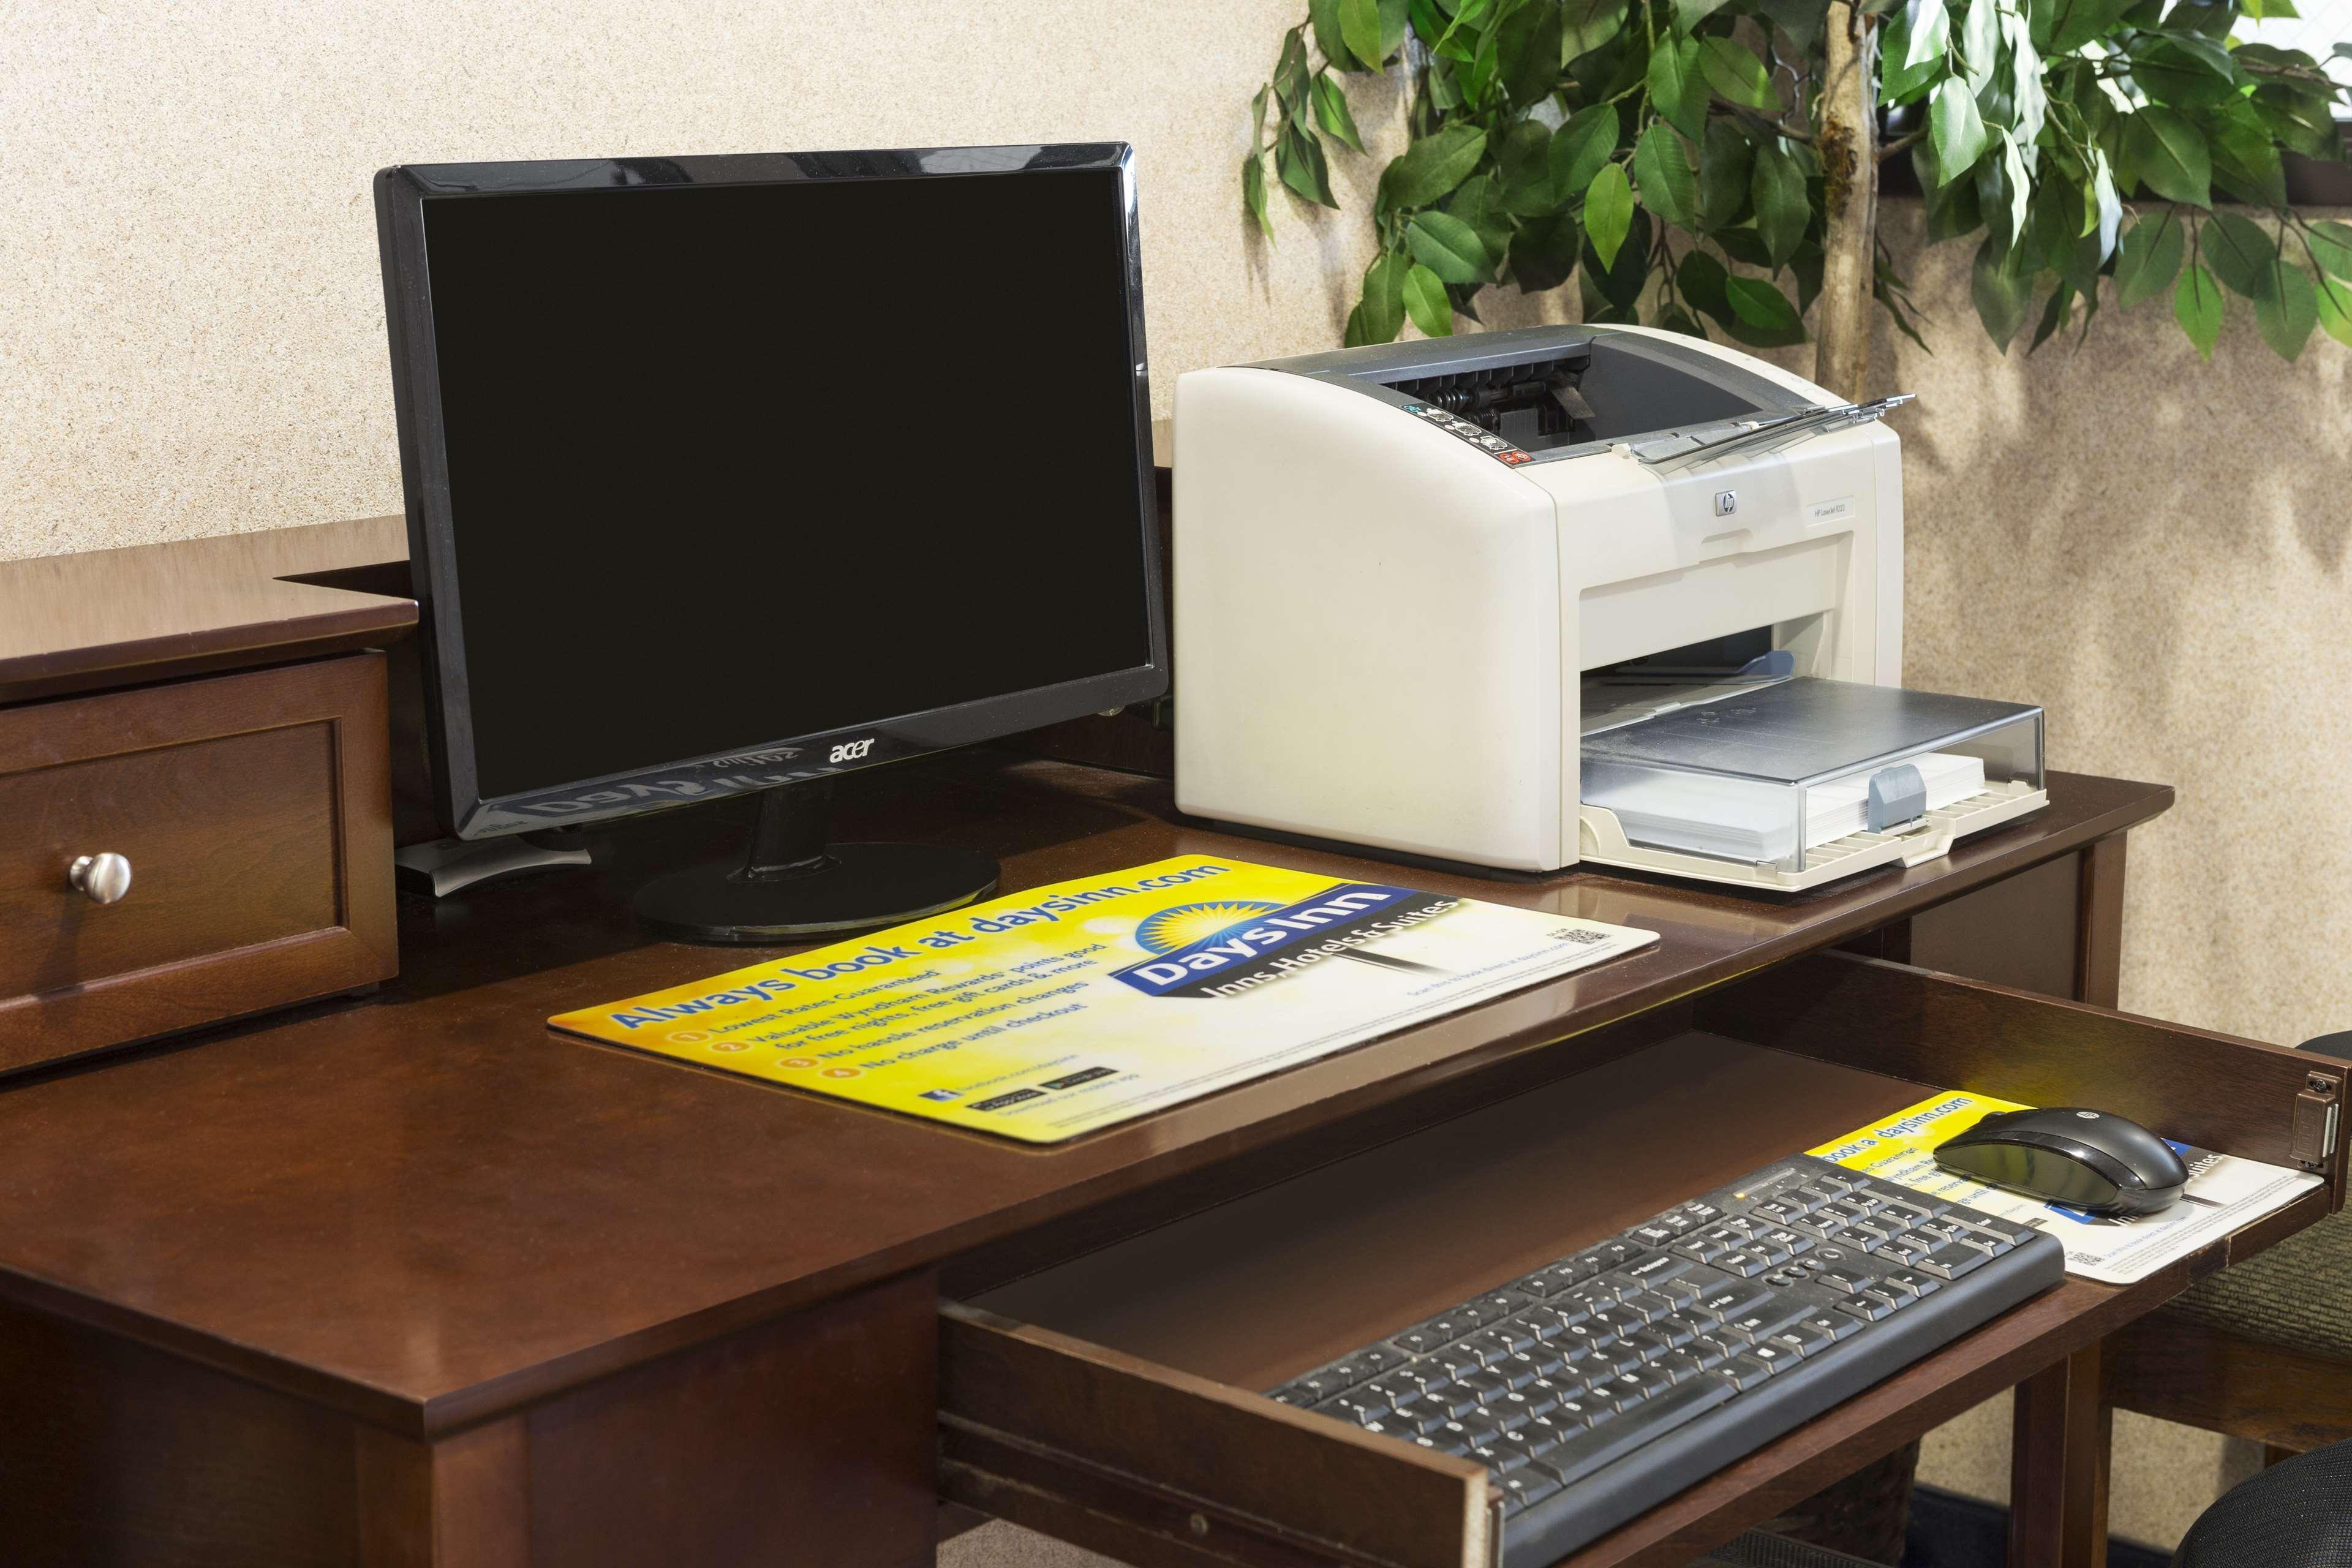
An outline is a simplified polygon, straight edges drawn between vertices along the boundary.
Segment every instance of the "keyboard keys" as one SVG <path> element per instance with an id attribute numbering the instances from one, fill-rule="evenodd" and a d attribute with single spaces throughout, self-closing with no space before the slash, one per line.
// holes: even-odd
<path id="1" fill-rule="evenodd" d="M 1686 1310 L 1711 1321 L 1748 1311 L 1770 1299 L 1770 1292 L 1761 1286 L 1734 1283 L 1703 1295 Z"/>
<path id="2" fill-rule="evenodd" d="M 1491 1365 L 1505 1359 L 1535 1342 L 1533 1338 L 1523 1331 L 1516 1336 L 1497 1325 L 1470 1334 L 1456 1342 L 1454 1349 L 1476 1354 L 1484 1364 Z"/>
<path id="3" fill-rule="evenodd" d="M 1523 1510 L 1528 1507 L 1560 1490 L 1562 1484 L 1538 1466 L 1531 1466 L 1501 1479 L 1498 1486 L 1504 1496 L 1506 1519 Z"/>
<path id="4" fill-rule="evenodd" d="M 1948 1280 L 1959 1279 L 1990 1260 L 1986 1252 L 1957 1241 L 1942 1247 L 1916 1260 L 1916 1267 L 1922 1272 L 1938 1279 Z"/>
<path id="5" fill-rule="evenodd" d="M 1510 1384 L 1507 1378 L 1493 1371 L 1481 1370 L 1464 1373 L 1455 1379 L 1454 1387 L 1462 1393 L 1476 1398 L 1482 1407 L 1510 1391 Z"/>
<path id="6" fill-rule="evenodd" d="M 2036 1227 L 2028 1224 L 1979 1214 L 1975 1211 L 1958 1211 L 1968 1215 L 1967 1223 L 1969 1228 L 1987 1233 L 2015 1246 L 2022 1246 L 2041 1232 Z"/>
<path id="7" fill-rule="evenodd" d="M 1769 1342 L 1792 1350 L 1801 1358 L 1810 1356 L 1835 1342 L 1836 1335 L 1801 1319 L 1787 1325 L 1769 1337 Z"/>
<path id="8" fill-rule="evenodd" d="M 1804 1325 L 1830 1335 L 1834 1339 L 1842 1340 L 1860 1331 L 1863 1324 L 1850 1316 L 1832 1310 L 1811 1313 L 1801 1321 Z"/>
<path id="9" fill-rule="evenodd" d="M 1549 1475 L 1561 1485 L 1571 1485 L 1690 1420 L 1730 1400 L 1734 1387 L 1713 1374 L 1669 1388 L 1664 1393 L 1586 1431 L 1577 1434 L 1536 1459 L 1530 1470 Z"/>
<path id="10" fill-rule="evenodd" d="M 1734 1409 L 1710 1420 L 1704 1442 L 1716 1452 L 1716 1431 L 1748 1432 L 1740 1409 L 1773 1412 L 1803 1407 L 1810 1379 L 1772 1400 L 1750 1405 L 1738 1397 L 1802 1363 L 1844 1356 L 1842 1342 L 1872 1328 L 1874 1343 L 1920 1354 L 1954 1331 L 1943 1316 L 1907 1313 L 1907 1306 L 2030 1244 L 2040 1268 L 2050 1269 L 2052 1246 L 2032 1230 L 1892 1185 L 1832 1174 L 1824 1163 L 1801 1157 L 1760 1173 L 1761 1197 L 1733 1188 L 1729 1203 L 1687 1203 L 1282 1385 L 1270 1397 L 1405 1443 L 1475 1460 L 1489 1470 L 1511 1516 L 1552 1500 L 1538 1520 L 1571 1517 L 1618 1482 L 1578 1483 L 1659 1437 L 1735 1401 Z M 1982 1321 L 1959 1308 L 1948 1321 Z"/>
<path id="11" fill-rule="evenodd" d="M 1391 1414 L 1391 1406 L 1383 1401 L 1350 1391 L 1326 1400 L 1312 1407 L 1316 1413 L 1360 1426 L 1368 1425 L 1381 1420 Z"/>
<path id="12" fill-rule="evenodd" d="M 1776 1296 L 1750 1310 L 1725 1319 L 1716 1331 L 1717 1336 L 1728 1341 L 1754 1342 L 1765 1338 L 1804 1312 L 1803 1303 L 1789 1296 Z"/>

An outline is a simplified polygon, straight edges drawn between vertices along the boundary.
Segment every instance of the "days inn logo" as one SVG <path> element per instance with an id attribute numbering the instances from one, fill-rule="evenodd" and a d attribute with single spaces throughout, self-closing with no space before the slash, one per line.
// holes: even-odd
<path id="1" fill-rule="evenodd" d="M 1172 931 L 1187 934 L 1207 910 L 1239 910 L 1241 916 L 1189 942 L 1115 972 L 1114 977 L 1148 995 L 1200 998 L 1230 995 L 1284 977 L 1444 914 L 1460 904 L 1455 899 L 1389 885 L 1340 882 L 1293 905 L 1194 905 L 1163 910 L 1139 926 L 1137 939 L 1149 948 Z"/>

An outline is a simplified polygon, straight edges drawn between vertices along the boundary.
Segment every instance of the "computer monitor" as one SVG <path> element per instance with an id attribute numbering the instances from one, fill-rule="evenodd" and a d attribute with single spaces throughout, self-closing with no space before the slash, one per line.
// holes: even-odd
<path id="1" fill-rule="evenodd" d="M 515 834 L 764 791 L 759 826 L 740 863 L 677 869 L 637 894 L 638 912 L 670 935 L 756 942 L 875 925 L 964 903 L 994 887 L 994 862 L 967 851 L 824 841 L 833 776 L 1159 697 L 1169 681 L 1157 559 L 1135 190 L 1129 146 L 1087 144 L 389 167 L 374 182 L 433 765 L 445 826 L 461 839 Z"/>

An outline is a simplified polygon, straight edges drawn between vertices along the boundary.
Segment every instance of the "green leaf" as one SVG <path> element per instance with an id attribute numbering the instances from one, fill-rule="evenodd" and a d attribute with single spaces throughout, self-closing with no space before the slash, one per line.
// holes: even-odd
<path id="1" fill-rule="evenodd" d="M 2323 219 L 2312 223 L 2305 237 L 2316 264 L 2326 273 L 2340 279 L 2352 280 L 2352 226 L 2338 221 Z"/>
<path id="2" fill-rule="evenodd" d="M 1507 101 L 1516 108 L 1532 105 L 1547 97 L 1556 89 L 1561 74 L 1561 15 L 1559 0 L 1524 0 L 1503 16 L 1496 27 L 1499 76 Z"/>
<path id="3" fill-rule="evenodd" d="M 2218 341 L 2223 316 L 2222 296 L 2213 278 L 2202 266 L 2192 264 L 2184 271 L 2176 289 L 2174 304 L 2176 318 L 2202 357 L 2210 362 Z"/>
<path id="4" fill-rule="evenodd" d="M 1485 246 L 1475 230 L 1464 220 L 1445 213 L 1425 210 L 1414 216 L 1406 231 L 1406 243 L 1415 259 L 1446 283 L 1481 283 L 1490 280 L 1491 268 Z"/>
<path id="5" fill-rule="evenodd" d="M 1777 110 L 1780 103 L 1762 59 L 1734 38 L 1720 36 L 1710 36 L 1701 40 L 1700 64 L 1707 83 L 1727 101 L 1757 110 Z"/>
<path id="6" fill-rule="evenodd" d="M 1408 317 L 1426 336 L 1433 337 L 1452 336 L 1452 306 L 1442 279 L 1426 267 L 1416 262 L 1406 271 L 1402 286 L 1402 303 Z"/>
<path id="7" fill-rule="evenodd" d="M 1988 137 L 1976 100 L 1966 81 L 1958 77 L 1946 79 L 1933 92 L 1929 123 L 1940 184 L 1972 168 L 1988 145 Z M 1975 0 L 1978 6 L 1988 6 L 1991 0 Z"/>
<path id="8" fill-rule="evenodd" d="M 1927 225 L 1925 237 L 1930 245 L 1960 237 L 1985 226 L 1977 180 L 1962 178 L 1938 188 L 1930 184 L 1924 192 Z"/>
<path id="9" fill-rule="evenodd" d="M 2092 154 L 2092 184 L 2088 193 L 2085 233 L 2096 237 L 2098 258 L 2102 264 L 2115 252 L 2119 237 L 2123 210 L 2120 195 L 2105 153 L 2094 147 Z M 2085 289 L 2086 293 L 2095 301 L 2095 289 Z"/>
<path id="10" fill-rule="evenodd" d="M 1550 182 L 1559 202 L 1570 201 L 1589 188 L 1615 149 L 1621 128 L 1618 110 L 1612 104 L 1599 103 L 1578 111 L 1553 134 L 1548 154 Z"/>
<path id="11" fill-rule="evenodd" d="M 1318 139 L 1297 121 L 1292 121 L 1276 146 L 1277 168 L 1284 184 L 1305 199 L 1336 209 L 1339 205 L 1330 189 L 1327 162 Z"/>
<path id="12" fill-rule="evenodd" d="M 1553 132 L 1540 121 L 1529 117 L 1508 128 L 1496 149 L 1496 171 L 1500 178 L 1504 210 L 1524 216 L 1536 216 L 1550 212 L 1559 205 L 1559 195 L 1549 176 L 1549 151 Z"/>
<path id="13" fill-rule="evenodd" d="M 1523 292 L 1541 292 L 1560 287 L 1572 273 L 1585 237 L 1576 212 L 1564 208 L 1554 215 L 1521 224 L 1510 241 L 1509 253 L 1512 277 Z"/>
<path id="14" fill-rule="evenodd" d="M 1653 106 L 1661 116 L 1695 142 L 1703 135 L 1708 93 L 1699 68 L 1700 42 L 1691 38 L 1667 38 L 1650 56 L 1646 83 Z"/>
<path id="15" fill-rule="evenodd" d="M 2159 217 L 2140 219 L 2123 237 L 2115 268 L 2120 307 L 2127 310 L 2172 288 L 2186 250 L 2186 227 L 2168 206 Z"/>
<path id="16" fill-rule="evenodd" d="M 2281 143 L 2307 156 L 2333 160 L 2342 153 L 2329 98 L 2324 94 L 2272 82 L 2258 88 L 2253 98 L 2255 110 Z"/>
<path id="17" fill-rule="evenodd" d="M 1562 62 L 1575 61 L 1618 38 L 1626 17 L 1628 0 L 1564 0 L 1562 10 Z"/>
<path id="18" fill-rule="evenodd" d="M 1800 57 L 1810 55 L 1821 40 L 1827 20 L 1827 0 L 1757 0 L 1758 9 L 1786 33 Z"/>
<path id="19" fill-rule="evenodd" d="M 1971 299 L 1989 336 L 2005 353 L 2022 324 L 2031 301 L 2031 279 L 2010 264 L 2010 258 L 1990 237 L 1979 248 L 1972 268 Z"/>
<path id="20" fill-rule="evenodd" d="M 2273 207 L 2285 207 L 2287 198 L 2282 157 L 2270 132 L 2251 105 L 2240 100 L 2210 117 L 2208 127 L 2213 178 L 2241 199 Z"/>
<path id="21" fill-rule="evenodd" d="M 1904 45 L 1904 52 L 1899 63 L 1906 70 L 1916 70 L 1943 58 L 1947 51 L 1949 26 L 1948 11 L 1943 0 L 1923 0 L 1912 13 Z"/>
<path id="22" fill-rule="evenodd" d="M 1243 170 L 1243 184 L 1246 215 L 1253 218 L 1269 242 L 1275 237 L 1267 208 L 1265 178 L 1262 153 L 1254 153 L 1244 160 Z"/>
<path id="23" fill-rule="evenodd" d="M 2075 292 L 2073 285 L 2062 280 L 2053 290 L 2040 322 L 2029 344 L 2029 355 L 2064 324 Z"/>
<path id="24" fill-rule="evenodd" d="M 1685 34 L 1692 32 L 1698 25 L 1722 7 L 1727 0 L 1674 0 L 1675 26 Z"/>
<path id="25" fill-rule="evenodd" d="M 1752 346 L 1778 346 L 1806 342 L 1806 333 L 1796 308 L 1780 289 L 1764 279 L 1733 277 L 1726 280 L 1725 288 L 1735 317 L 1727 326 L 1733 336 Z"/>
<path id="26" fill-rule="evenodd" d="M 2315 289 L 2318 323 L 2328 334 L 2347 346 L 2352 346 L 2352 286 L 2340 279 L 2323 275 L 2317 279 Z"/>
<path id="27" fill-rule="evenodd" d="M 2263 339 L 2281 358 L 2292 362 L 2299 356 L 2318 320 L 2318 298 L 2311 277 L 2280 258 L 2266 266 L 2253 300 L 2256 325 Z"/>
<path id="28" fill-rule="evenodd" d="M 1746 137 L 1729 120 L 1718 118 L 1707 123 L 1700 157 L 1699 187 L 1702 217 L 1708 227 L 1719 228 L 1738 221 L 1748 200 L 1753 151 Z"/>
<path id="29" fill-rule="evenodd" d="M 1381 182 L 1383 202 L 1391 209 L 1421 207 L 1434 203 L 1458 185 L 1475 166 L 1486 148 L 1486 134 L 1471 124 L 1456 123 L 1412 143 L 1384 172 Z"/>
<path id="30" fill-rule="evenodd" d="M 1633 194 L 1624 168 L 1614 163 L 1605 164 L 1591 181 L 1586 195 L 1583 220 L 1587 237 L 1604 270 L 1613 269 L 1618 251 L 1630 230 L 1633 209 Z"/>
<path id="31" fill-rule="evenodd" d="M 1262 146 L 1265 122 L 1265 114 L 1270 88 L 1262 86 L 1252 100 L 1253 136 L 1254 147 Z"/>
<path id="32" fill-rule="evenodd" d="M 2149 39 L 2135 46 L 2131 58 L 2133 83 L 2156 102 L 2179 109 L 2206 109 L 2237 94 L 2238 89 L 2224 51 L 2221 55 L 2221 66 L 2217 73 L 2210 58 L 2194 45 L 2215 49 L 2210 41 L 2188 34 Z"/>
<path id="33" fill-rule="evenodd" d="M 1707 336 L 1704 327 L 1688 310 L 1675 305 L 1667 305 L 1658 310 L 1651 324 L 1660 329 L 1703 339 Z"/>
<path id="34" fill-rule="evenodd" d="M 1776 268 L 1785 264 L 1794 253 L 1810 224 L 1811 214 L 1803 171 L 1790 156 L 1775 144 L 1768 143 L 1758 147 L 1754 160 L 1751 189 L 1759 237 L 1763 244 L 1771 266 Z"/>
<path id="35" fill-rule="evenodd" d="M 1336 0 L 1338 10 L 1338 30 L 1348 53 L 1369 68 L 1379 70 L 1387 57 L 1382 46 L 1381 16 L 1378 0 Z"/>
<path id="36" fill-rule="evenodd" d="M 2037 6 L 2032 42 L 2042 53 L 2051 55 L 2073 53 L 2089 42 L 2108 37 L 2137 0 L 2059 0 L 2050 10 L 2051 25 L 2046 37 L 2040 24 L 2041 8 Z"/>
<path id="37" fill-rule="evenodd" d="M 1604 266 L 1588 240 L 1579 272 L 1580 289 L 1586 309 L 1586 321 L 1634 321 L 1633 310 L 1649 282 L 1653 218 L 1645 209 L 1635 206 L 1629 229 L 1612 265 Z"/>
<path id="38" fill-rule="evenodd" d="M 2257 298 L 2262 289 L 2265 271 L 2277 258 L 2276 247 L 2269 236 L 2251 221 L 2236 213 L 2218 213 L 2205 224 L 2200 238 L 2200 254 L 2207 268 L 2224 286 L 2248 299 Z"/>
<path id="39" fill-rule="evenodd" d="M 1682 136 L 1662 121 L 1653 122 L 1637 145 L 1633 166 L 1643 204 L 1666 221 L 1685 228 L 1696 227 L 1697 200 L 1696 179 Z"/>
<path id="40" fill-rule="evenodd" d="M 1433 50 L 1448 58 L 1465 62 L 1475 57 L 1472 41 L 1477 30 L 1489 19 L 1490 0 L 1464 0 L 1448 22 L 1437 12 L 1430 0 L 1419 0 L 1420 4 L 1431 5 L 1432 25 L 1423 34 L 1423 37 L 1433 37 Z"/>
<path id="41" fill-rule="evenodd" d="M 1314 105 L 1317 121 L 1322 131 L 1333 136 L 1356 152 L 1364 152 L 1364 147 L 1344 92 L 1335 79 L 1327 71 L 1315 76 L 1313 89 Z"/>
<path id="42" fill-rule="evenodd" d="M 1404 41 L 1409 30 L 1410 0 L 1378 0 L 1381 57 L 1384 60 L 1394 55 Z"/>
<path id="43" fill-rule="evenodd" d="M 2201 207 L 2210 206 L 2210 164 L 2205 137 L 2194 125 L 2172 110 L 2151 106 L 2134 114 L 2126 122 L 2125 151 L 2144 182 L 2167 199 Z"/>
<path id="44" fill-rule="evenodd" d="M 1695 247 L 1686 252 L 1675 273 L 1676 287 L 1683 299 L 1702 312 L 1727 327 L 1738 321 L 1727 290 L 1729 274 L 1722 263 L 1706 252 Z"/>
<path id="45" fill-rule="evenodd" d="M 1965 84 L 1970 95 L 1980 90 L 1991 79 L 1998 59 L 2000 31 L 1999 7 L 1995 0 L 1969 0 L 1961 19 L 1960 46 L 1966 68 Z"/>
<path id="46" fill-rule="evenodd" d="M 1507 252 L 1512 226 L 1500 205 L 1500 183 L 1494 173 L 1486 171 L 1465 182 L 1444 203 L 1443 210 L 1448 216 L 1468 225 L 1482 244 L 1491 272 Z"/>
<path id="47" fill-rule="evenodd" d="M 1340 0 L 1309 0 L 1310 23 L 1318 49 L 1332 68 L 1342 70 L 1354 70 L 1366 68 L 1353 55 L 1345 43 L 1340 22 Z"/>
<path id="48" fill-rule="evenodd" d="M 1394 341 L 1404 321 L 1402 286 L 1411 262 L 1399 252 L 1387 252 L 1377 258 L 1367 270 L 1360 310 L 1368 342 L 1385 342 Z"/>

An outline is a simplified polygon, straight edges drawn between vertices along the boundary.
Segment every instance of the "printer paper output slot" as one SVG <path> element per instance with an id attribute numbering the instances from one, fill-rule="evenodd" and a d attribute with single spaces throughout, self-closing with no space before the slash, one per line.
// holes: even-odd
<path id="1" fill-rule="evenodd" d="M 1876 420 L 1914 399 L 1915 395 L 1900 394 L 1866 403 L 1810 407 L 1789 413 L 1728 420 L 1709 426 L 1624 444 L 1622 449 L 1644 465 L 1669 470 L 1742 453 L 1756 455 L 1780 450 L 1811 437 Z"/>

